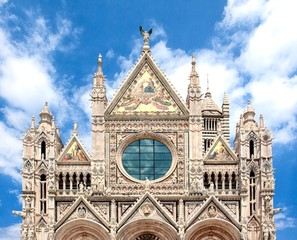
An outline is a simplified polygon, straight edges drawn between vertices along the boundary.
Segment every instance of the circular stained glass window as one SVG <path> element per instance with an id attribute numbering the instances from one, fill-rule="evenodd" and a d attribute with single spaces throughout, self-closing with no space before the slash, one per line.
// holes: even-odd
<path id="1" fill-rule="evenodd" d="M 170 151 L 166 145 L 157 140 L 151 139 L 140 139 L 129 144 L 126 148 L 123 153 L 122 159 L 122 163 L 123 167 L 128 174 L 134 178 L 141 180 L 154 180 L 163 177 L 169 170 L 171 166 L 172 162 L 172 155 Z"/>

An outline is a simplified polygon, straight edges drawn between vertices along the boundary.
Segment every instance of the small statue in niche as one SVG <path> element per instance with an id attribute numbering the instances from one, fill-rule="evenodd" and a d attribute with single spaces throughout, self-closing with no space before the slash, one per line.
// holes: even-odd
<path id="1" fill-rule="evenodd" d="M 79 192 L 81 192 L 81 194 L 84 190 L 84 185 L 81 181 L 79 184 Z"/>

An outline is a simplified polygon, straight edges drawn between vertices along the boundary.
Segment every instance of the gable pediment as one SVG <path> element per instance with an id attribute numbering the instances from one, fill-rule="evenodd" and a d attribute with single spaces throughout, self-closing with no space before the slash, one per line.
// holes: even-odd
<path id="1" fill-rule="evenodd" d="M 197 211 L 193 214 L 191 216 L 186 223 L 186 228 L 187 228 L 193 225 L 197 222 L 208 219 L 222 219 L 231 223 L 237 227 L 239 229 L 241 229 L 241 226 L 239 222 L 230 214 L 230 210 L 226 207 L 214 196 L 210 196 L 200 207 L 198 211 Z"/>
<path id="2" fill-rule="evenodd" d="M 174 220 L 172 215 L 168 213 L 168 210 L 161 205 L 155 198 L 148 193 L 146 193 L 135 203 L 132 206 L 130 205 L 125 214 L 121 219 L 118 225 L 118 229 L 119 229 L 130 222 L 142 219 L 153 219 L 162 221 L 167 223 L 177 229 L 177 224 Z"/>
<path id="3" fill-rule="evenodd" d="M 188 110 L 180 98 L 159 68 L 148 54 L 143 54 L 132 71 L 119 89 L 117 93 L 108 106 L 105 113 L 108 116 L 121 116 L 128 117 L 140 115 L 142 116 L 167 115 L 188 115 Z"/>
<path id="4" fill-rule="evenodd" d="M 85 219 L 94 221 L 99 223 L 107 229 L 105 230 L 109 230 L 109 224 L 106 219 L 97 212 L 96 208 L 91 205 L 83 196 L 80 196 L 73 204 L 70 208 L 70 205 L 66 205 L 64 212 L 62 216 L 58 221 L 55 227 L 57 229 L 62 225 L 67 222 L 72 220 L 76 220 Z"/>
<path id="5" fill-rule="evenodd" d="M 67 144 L 64 148 L 59 157 L 58 160 L 59 163 L 90 163 L 90 157 L 86 150 L 76 135 L 74 135 Z"/>
<path id="6" fill-rule="evenodd" d="M 211 164 L 230 163 L 236 163 L 238 162 L 238 158 L 237 157 L 224 138 L 220 135 L 215 139 L 215 140 L 211 148 L 209 149 L 204 158 L 204 162 L 207 163 Z"/>

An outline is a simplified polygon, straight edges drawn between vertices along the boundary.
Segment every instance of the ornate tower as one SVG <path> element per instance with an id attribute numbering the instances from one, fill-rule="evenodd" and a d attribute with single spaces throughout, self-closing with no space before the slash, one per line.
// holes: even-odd
<path id="1" fill-rule="evenodd" d="M 190 82 L 188 88 L 187 103 L 189 110 L 189 180 L 190 192 L 195 193 L 202 193 L 203 187 L 203 181 L 202 164 L 203 166 L 202 157 L 202 145 L 201 147 L 202 139 L 202 131 L 203 127 L 202 122 L 202 95 L 200 85 L 199 75 L 196 71 L 196 60 L 194 56 L 192 58 L 192 69 L 190 75 Z"/>
<path id="2" fill-rule="evenodd" d="M 92 190 L 95 192 L 103 192 L 106 186 L 105 177 L 105 168 L 106 164 L 105 151 L 105 123 L 104 114 L 107 102 L 106 93 L 106 89 L 104 85 L 104 75 L 102 69 L 102 57 L 99 53 L 98 60 L 98 69 L 94 76 L 94 80 L 91 97 L 92 105 L 92 163 L 91 163 L 93 171 L 92 178 Z"/>
<path id="3" fill-rule="evenodd" d="M 239 157 L 241 190 L 242 202 L 241 206 L 243 227 L 247 233 L 248 239 L 275 239 L 274 213 L 279 210 L 273 208 L 274 184 L 274 171 L 272 165 L 272 137 L 270 132 L 265 128 L 263 116 L 260 115 L 259 124 L 254 120 L 255 112 L 248 101 L 247 109 L 240 118 L 240 121 L 237 125 L 236 130 L 236 134 L 234 142 L 235 150 Z"/>
<path id="4" fill-rule="evenodd" d="M 55 198 L 55 184 L 56 180 L 55 175 L 55 160 L 62 147 L 62 143 L 60 139 L 59 130 L 56 126 L 52 115 L 49 111 L 47 102 L 41 112 L 39 124 L 35 128 L 35 119 L 33 116 L 32 119 L 31 128 L 26 132 L 23 138 L 23 166 L 22 170 L 23 186 L 22 185 L 23 192 L 22 196 L 23 202 L 23 208 L 22 212 L 15 211 L 14 213 L 22 216 L 23 220 L 21 228 L 21 239 L 46 239 L 47 234 L 54 234 Z"/>

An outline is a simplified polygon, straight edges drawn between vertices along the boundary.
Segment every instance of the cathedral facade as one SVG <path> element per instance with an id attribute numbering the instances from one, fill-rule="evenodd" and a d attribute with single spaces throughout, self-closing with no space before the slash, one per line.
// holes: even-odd
<path id="1" fill-rule="evenodd" d="M 274 172 L 272 164 L 272 137 L 270 131 L 265 128 L 263 117 L 255 121 L 255 112 L 249 103 L 237 122 L 233 150 L 230 145 L 229 108 L 227 93 L 224 97 L 220 108 L 215 103 L 209 90 L 202 92 L 194 56 L 190 66 L 187 98 L 185 103 L 181 98 L 152 58 L 148 40 L 150 33 L 141 30 L 144 40 L 142 52 L 135 65 L 113 98 L 107 102 L 102 65 L 102 56 L 98 57 L 98 69 L 94 76 L 93 87 L 90 91 L 92 106 L 92 146 L 90 154 L 80 140 L 76 123 L 68 143 L 62 144 L 59 130 L 46 102 L 40 114 L 39 124 L 33 117 L 31 126 L 23 136 L 23 145 L 22 192 L 23 206 L 22 211 L 13 211 L 22 217 L 21 239 L 53 240 L 203 240 L 276 240 L 273 203 L 274 189 Z"/>

